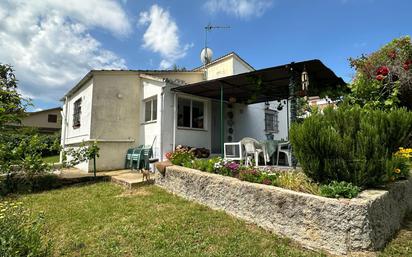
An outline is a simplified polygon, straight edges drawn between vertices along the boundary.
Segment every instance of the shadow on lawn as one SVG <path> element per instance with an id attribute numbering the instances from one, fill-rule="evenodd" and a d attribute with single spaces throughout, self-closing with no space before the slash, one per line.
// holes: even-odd
<path id="1" fill-rule="evenodd" d="M 88 185 L 105 181 L 110 181 L 110 176 L 86 177 L 66 178 L 62 178 L 56 175 L 52 174 L 48 174 L 42 175 L 35 176 L 28 178 L 24 176 L 15 175 L 7 178 L 8 179 L 0 179 L 0 196 L 5 196 L 13 194 L 18 194 L 22 195 L 27 194 L 36 193 L 73 186 Z"/>

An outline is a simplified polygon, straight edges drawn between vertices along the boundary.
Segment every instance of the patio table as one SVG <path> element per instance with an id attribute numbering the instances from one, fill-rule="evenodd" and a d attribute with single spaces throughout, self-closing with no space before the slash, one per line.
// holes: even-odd
<path id="1" fill-rule="evenodd" d="M 284 140 L 263 140 L 259 142 L 262 144 L 264 152 L 269 159 L 272 157 L 273 157 L 272 161 L 273 165 L 275 162 L 274 157 L 275 159 L 275 153 L 277 152 L 277 148 L 279 143 L 284 142 Z"/>

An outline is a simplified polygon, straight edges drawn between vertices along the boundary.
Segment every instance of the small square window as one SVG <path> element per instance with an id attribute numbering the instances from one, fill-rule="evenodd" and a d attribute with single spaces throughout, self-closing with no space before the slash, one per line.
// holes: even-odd
<path id="1" fill-rule="evenodd" d="M 48 117 L 48 122 L 51 123 L 57 123 L 57 115 L 55 114 L 49 114 Z"/>

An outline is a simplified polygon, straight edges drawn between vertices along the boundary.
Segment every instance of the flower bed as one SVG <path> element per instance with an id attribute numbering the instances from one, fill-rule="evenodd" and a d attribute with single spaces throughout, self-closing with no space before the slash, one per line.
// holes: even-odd
<path id="1" fill-rule="evenodd" d="M 168 166 L 164 175 L 160 175 L 155 182 L 158 186 L 187 199 L 195 201 L 215 209 L 222 210 L 244 220 L 255 223 L 264 228 L 295 240 L 306 247 L 320 249 L 336 254 L 345 254 L 361 251 L 374 251 L 382 248 L 391 237 L 399 228 L 406 213 L 412 210 L 412 179 L 395 182 L 389 186 L 387 190 L 366 190 L 360 193 L 358 197 L 351 199 L 332 199 L 285 189 L 273 186 L 247 182 L 232 177 L 219 175 L 179 166 Z"/>

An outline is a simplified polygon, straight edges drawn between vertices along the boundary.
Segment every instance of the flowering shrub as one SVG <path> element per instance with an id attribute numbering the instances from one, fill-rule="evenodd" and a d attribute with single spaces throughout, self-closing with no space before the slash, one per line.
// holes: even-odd
<path id="1" fill-rule="evenodd" d="M 166 153 L 166 157 L 175 165 L 188 166 L 195 158 L 193 153 L 185 149 L 177 149 L 173 152 Z"/>
<path id="2" fill-rule="evenodd" d="M 41 256 L 49 256 L 50 243 L 42 241 L 42 215 L 33 220 L 27 210 L 25 210 L 20 202 L 17 203 L 5 201 L 0 203 L 0 256 L 34 256 L 32 257 Z"/>
<path id="3" fill-rule="evenodd" d="M 259 183 L 267 185 L 276 185 L 277 183 L 277 174 L 272 174 L 262 171 L 255 169 L 244 169 L 246 170 L 241 170 L 239 173 L 239 179 L 245 181 L 256 183 Z"/>
<path id="4" fill-rule="evenodd" d="M 394 40 L 377 51 L 369 55 L 363 55 L 359 58 L 354 59 L 350 59 L 351 66 L 356 69 L 356 74 L 354 79 L 350 86 L 351 90 L 349 97 L 351 102 L 367 107 L 385 109 L 391 109 L 395 107 L 404 106 L 412 111 L 412 103 L 410 100 L 412 96 L 412 45 L 410 37 L 402 37 Z"/>

